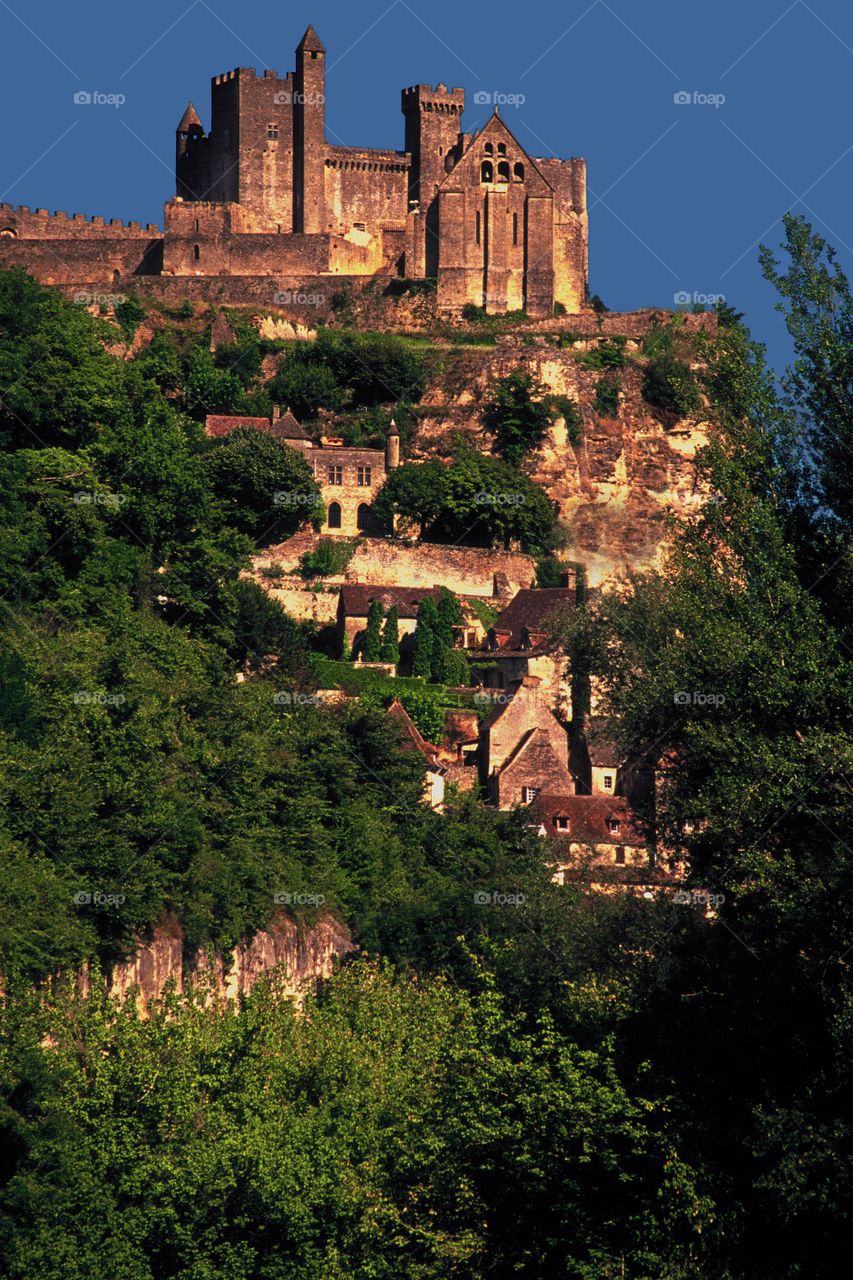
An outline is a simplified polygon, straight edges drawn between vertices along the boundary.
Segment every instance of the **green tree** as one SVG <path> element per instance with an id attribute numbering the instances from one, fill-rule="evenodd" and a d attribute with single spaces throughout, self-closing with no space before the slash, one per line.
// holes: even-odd
<path id="1" fill-rule="evenodd" d="M 363 659 L 367 662 L 379 662 L 382 658 L 382 625 L 384 617 L 384 610 L 381 602 L 378 598 L 371 601 L 368 612 L 367 623 L 363 644 Z"/>
<path id="2" fill-rule="evenodd" d="M 381 649 L 381 661 L 397 663 L 399 659 L 399 614 L 396 606 L 392 605 L 389 609 L 385 619 Z"/>
<path id="3" fill-rule="evenodd" d="M 319 491 L 308 464 L 301 455 L 266 432 L 250 428 L 238 428 L 223 439 L 215 441 L 207 458 L 213 489 L 222 503 L 227 521 L 257 540 L 281 538 L 308 520 L 319 519 L 320 511 Z"/>
<path id="4" fill-rule="evenodd" d="M 461 446 L 450 465 L 436 462 L 406 464 L 391 473 L 376 499 L 374 510 L 380 518 L 388 522 L 400 518 L 420 523 L 422 535 L 430 540 L 475 545 L 510 545 L 515 540 L 526 550 L 541 551 L 548 547 L 554 530 L 554 510 L 545 493 L 514 467 Z"/>
<path id="5" fill-rule="evenodd" d="M 654 407 L 684 417 L 693 413 L 701 406 L 701 398 L 693 372 L 688 363 L 672 354 L 666 353 L 649 360 L 644 370 L 642 388 L 643 398 Z"/>
<path id="6" fill-rule="evenodd" d="M 420 603 L 413 641 L 412 658 L 412 675 L 429 679 L 431 676 L 436 644 L 437 610 L 431 596 L 425 596 Z"/>
<path id="7" fill-rule="evenodd" d="M 512 466 L 518 466 L 530 451 L 538 447 L 551 422 L 552 414 L 544 398 L 546 389 L 529 374 L 516 371 L 496 380 L 489 389 L 487 401 L 483 410 L 483 426 L 494 435 L 496 450 L 502 459 Z"/>

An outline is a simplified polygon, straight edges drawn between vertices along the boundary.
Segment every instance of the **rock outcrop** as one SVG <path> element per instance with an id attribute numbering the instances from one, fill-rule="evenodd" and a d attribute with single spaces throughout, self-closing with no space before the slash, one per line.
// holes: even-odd
<path id="1" fill-rule="evenodd" d="M 349 931 L 342 922 L 332 915 L 322 915 L 312 924 L 301 924 L 282 911 L 268 927 L 225 954 L 202 950 L 186 955 L 183 930 L 176 920 L 165 920 L 153 930 L 150 939 L 141 942 L 131 959 L 115 965 L 105 976 L 109 995 L 122 999 L 135 995 L 142 1009 L 164 994 L 170 983 L 179 995 L 195 982 L 204 983 L 211 997 L 230 1000 L 249 992 L 260 979 L 275 974 L 281 982 L 283 991 L 298 1001 L 322 980 L 331 976 L 335 962 L 355 949 Z M 79 984 L 86 994 L 91 988 L 91 974 L 84 968 Z"/>

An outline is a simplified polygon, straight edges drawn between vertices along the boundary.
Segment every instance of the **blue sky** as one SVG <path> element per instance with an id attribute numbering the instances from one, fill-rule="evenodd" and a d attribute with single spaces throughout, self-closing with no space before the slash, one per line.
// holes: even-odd
<path id="1" fill-rule="evenodd" d="M 291 70 L 294 47 L 311 21 L 328 47 L 327 118 L 330 139 L 347 144 L 402 148 L 401 88 L 412 83 L 441 81 L 467 89 L 466 129 L 483 124 L 492 106 L 475 103 L 475 95 L 501 95 L 506 122 L 532 154 L 584 155 L 588 163 L 591 216 L 591 286 L 613 310 L 672 304 L 676 294 L 723 295 L 746 316 L 777 364 L 786 358 L 788 342 L 757 264 L 758 242 L 778 244 L 785 210 L 802 211 L 839 250 L 844 268 L 853 269 L 853 9 L 848 0 L 646 0 L 570 0 L 566 3 L 439 0 L 369 0 L 356 4 L 319 0 L 297 5 L 251 0 L 235 7 L 222 0 L 149 0 L 144 6 L 0 0 L 0 48 L 3 52 L 0 195 L 12 203 L 162 223 L 162 204 L 173 192 L 174 128 L 189 97 L 209 125 L 209 77 L 239 65 Z M 121 106 L 75 106 L 78 91 L 124 96 Z"/>

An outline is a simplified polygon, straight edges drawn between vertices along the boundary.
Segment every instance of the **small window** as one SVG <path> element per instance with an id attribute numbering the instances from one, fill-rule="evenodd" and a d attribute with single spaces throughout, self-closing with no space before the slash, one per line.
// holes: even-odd
<path id="1" fill-rule="evenodd" d="M 336 502 L 332 502 L 329 506 L 327 519 L 329 529 L 340 529 L 342 521 L 341 510 L 340 504 Z"/>
<path id="2" fill-rule="evenodd" d="M 625 847 L 620 845 L 616 847 L 615 856 L 615 863 L 618 865 L 625 865 Z"/>
<path id="3" fill-rule="evenodd" d="M 476 244 L 480 246 L 481 240 L 481 214 L 479 210 L 476 213 Z"/>
<path id="4" fill-rule="evenodd" d="M 510 178 L 510 172 L 509 163 L 506 161 L 501 161 L 498 165 L 498 181 L 503 182 L 509 182 Z"/>
<path id="5" fill-rule="evenodd" d="M 520 182 L 524 181 L 525 172 L 523 163 L 515 163 L 513 171 L 515 180 Z"/>
<path id="6" fill-rule="evenodd" d="M 195 221 L 195 229 L 197 233 L 200 229 L 200 222 L 198 218 L 196 218 Z"/>
<path id="7" fill-rule="evenodd" d="M 352 223 L 354 229 L 360 231 L 366 231 L 366 223 L 358 221 Z"/>
<path id="8" fill-rule="evenodd" d="M 554 823 L 557 830 L 565 832 L 569 830 L 569 819 L 564 816 L 558 816 L 554 818 Z"/>
<path id="9" fill-rule="evenodd" d="M 372 470 L 371 466 L 357 466 L 357 485 L 364 487 L 369 487 L 372 482 Z"/>
<path id="10" fill-rule="evenodd" d="M 269 123 L 267 129 L 267 137 L 271 140 L 278 140 L 278 127 L 276 123 Z"/>
<path id="11" fill-rule="evenodd" d="M 540 791 L 540 788 L 534 787 L 522 787 L 522 800 L 524 804 L 530 804 L 538 795 Z"/>
<path id="12" fill-rule="evenodd" d="M 498 154 L 504 156 L 507 154 L 506 147 L 506 143 L 499 143 L 497 148 Z"/>
<path id="13" fill-rule="evenodd" d="M 342 466 L 331 464 L 328 467 L 328 484 L 336 486 L 342 485 L 343 481 L 343 471 Z"/>
<path id="14" fill-rule="evenodd" d="M 484 153 L 488 156 L 492 156 L 494 153 L 493 145 L 487 142 L 484 147 Z"/>
<path id="15" fill-rule="evenodd" d="M 195 261 L 200 261 L 200 246 L 197 244 L 195 244 L 193 250 L 193 256 Z"/>
<path id="16" fill-rule="evenodd" d="M 481 166 L 481 183 L 491 183 L 493 180 L 493 167 L 492 163 L 488 161 L 484 161 Z"/>
<path id="17" fill-rule="evenodd" d="M 621 830 L 621 824 L 619 820 L 615 819 L 609 819 L 608 824 L 609 830 L 611 834 L 619 834 Z"/>
<path id="18" fill-rule="evenodd" d="M 604 789 L 608 791 L 612 791 L 613 787 L 613 774 L 605 774 L 603 779 L 603 783 Z"/>
<path id="19" fill-rule="evenodd" d="M 518 246 L 518 214 L 513 212 L 512 219 L 512 240 L 513 246 Z"/>

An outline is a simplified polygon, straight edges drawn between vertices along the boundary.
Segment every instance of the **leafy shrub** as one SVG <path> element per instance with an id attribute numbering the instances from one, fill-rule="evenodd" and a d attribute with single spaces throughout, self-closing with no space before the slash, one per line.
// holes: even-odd
<path id="1" fill-rule="evenodd" d="M 593 408 L 601 417 L 614 418 L 618 415 L 621 389 L 621 380 L 613 374 L 604 374 L 596 386 Z"/>
<path id="2" fill-rule="evenodd" d="M 146 315 L 145 307 L 134 297 L 130 297 L 116 305 L 115 315 L 124 335 L 128 342 L 132 341 L 139 326 Z"/>
<path id="3" fill-rule="evenodd" d="M 338 575 L 344 572 L 350 561 L 355 550 L 355 542 L 326 537 L 320 539 L 314 551 L 304 553 L 299 560 L 300 573 L 306 578 Z"/>
<path id="4" fill-rule="evenodd" d="M 658 409 L 674 413 L 681 417 L 688 416 L 700 406 L 701 400 L 695 377 L 688 364 L 672 355 L 664 354 L 649 361 L 644 372 L 642 394 L 647 403 Z"/>
<path id="5" fill-rule="evenodd" d="M 581 441 L 583 434 L 583 420 L 581 411 L 577 403 L 571 396 L 556 396 L 552 398 L 551 403 L 557 415 L 563 418 L 566 426 L 568 440 L 572 445 L 576 445 Z"/>
<path id="6" fill-rule="evenodd" d="M 626 338 L 622 336 L 618 336 L 601 340 L 595 347 L 588 351 L 580 354 L 577 358 L 579 363 L 590 369 L 599 370 L 614 370 L 621 369 L 627 364 L 627 357 L 625 352 Z"/>
<path id="7" fill-rule="evenodd" d="M 509 465 L 518 466 L 529 451 L 538 447 L 551 421 L 552 413 L 544 399 L 544 387 L 530 375 L 516 371 L 496 380 L 489 389 L 489 397 L 483 409 L 483 425 L 494 435 L 496 451 Z"/>
<path id="8" fill-rule="evenodd" d="M 214 491 L 224 506 L 226 522 L 257 540 L 292 532 L 307 519 L 318 519 L 321 513 L 319 491 L 310 468 L 301 455 L 266 432 L 249 428 L 238 428 L 225 438 L 214 442 L 208 456 L 208 466 Z"/>

